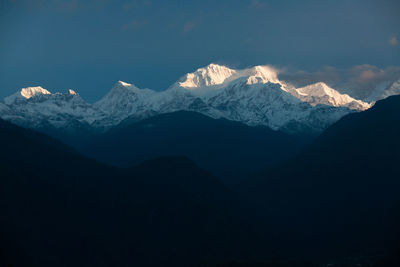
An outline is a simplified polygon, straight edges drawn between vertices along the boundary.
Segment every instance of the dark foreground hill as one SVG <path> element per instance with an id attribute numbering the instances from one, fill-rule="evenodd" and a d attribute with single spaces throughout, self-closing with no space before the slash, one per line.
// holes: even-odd
<path id="1" fill-rule="evenodd" d="M 213 176 L 198 167 L 187 158 L 171 157 L 149 161 L 130 169 L 120 170 L 103 165 L 81 156 L 71 149 L 52 139 L 40 134 L 0 121 L 0 166 L 1 170 L 0 189 L 0 229 L 0 266 L 62 266 L 196 266 L 201 263 L 211 263 L 217 260 L 248 257 L 252 253 L 257 237 L 249 224 L 244 221 L 246 212 L 234 196 Z"/>
<path id="2" fill-rule="evenodd" d="M 400 248 L 400 105 L 400 95 L 379 102 L 371 109 L 361 113 L 348 115 L 332 126 L 317 139 L 306 152 L 291 160 L 266 170 L 255 178 L 244 181 L 238 189 L 244 197 L 260 208 L 266 217 L 287 240 L 282 239 L 284 249 L 289 249 L 287 244 L 292 244 L 292 250 L 301 255 L 342 255 L 354 253 L 377 254 Z"/>
<path id="3" fill-rule="evenodd" d="M 145 162 L 127 169 L 116 169 L 81 156 L 74 150 L 46 136 L 0 121 L 0 166 L 1 170 L 0 189 L 0 228 L 1 264 L 19 266 L 206 266 L 223 261 L 222 266 L 322 266 L 334 262 L 338 266 L 399 266 L 398 252 L 400 237 L 400 173 L 399 169 L 400 155 L 400 97 L 393 97 L 377 103 L 375 107 L 365 112 L 347 116 L 331 127 L 312 144 L 307 151 L 295 158 L 268 169 L 256 177 L 244 179 L 238 188 L 239 198 L 229 190 L 215 177 L 184 157 L 166 157 Z M 311 260 L 314 265 L 302 261 Z"/>
<path id="4" fill-rule="evenodd" d="M 179 111 L 177 112 L 159 115 L 137 122 L 125 122 L 105 134 L 90 140 L 80 149 L 83 153 L 106 163 L 118 166 L 131 166 L 152 158 L 163 156 L 184 156 L 188 157 L 204 168 L 210 171 L 228 182 L 232 182 L 235 178 L 257 172 L 269 165 L 276 163 L 296 154 L 304 144 L 304 140 L 264 127 L 251 127 L 239 122 L 235 122 L 224 119 L 214 119 L 195 112 Z"/>

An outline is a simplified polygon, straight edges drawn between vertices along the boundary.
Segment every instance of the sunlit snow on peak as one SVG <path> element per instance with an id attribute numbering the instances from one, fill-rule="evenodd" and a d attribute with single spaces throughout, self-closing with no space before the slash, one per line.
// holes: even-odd
<path id="1" fill-rule="evenodd" d="M 189 73 L 184 76 L 179 83 L 179 86 L 186 88 L 195 88 L 207 86 L 219 85 L 225 82 L 229 78 L 233 76 L 236 72 L 236 71 L 227 67 L 215 64 L 211 64 L 203 68 L 200 68 L 193 73 Z"/>
<path id="2" fill-rule="evenodd" d="M 126 87 L 131 87 L 132 85 L 132 84 L 121 81 L 119 81 L 118 80 L 117 85 L 120 85 Z"/>
<path id="3" fill-rule="evenodd" d="M 20 93 L 24 98 L 28 99 L 38 94 L 44 94 L 42 95 L 52 94 L 49 91 L 39 86 L 40 87 L 29 87 L 21 89 Z"/>
<path id="4" fill-rule="evenodd" d="M 69 88 L 68 93 L 71 95 L 77 95 L 77 94 L 74 90 L 70 89 Z"/>
<path id="5" fill-rule="evenodd" d="M 15 102 L 15 101 L 24 100 L 30 99 L 36 95 L 51 95 L 51 93 L 45 89 L 39 86 L 37 87 L 32 87 L 22 88 L 21 90 L 14 94 L 5 98 L 4 99 L 4 103 L 7 104 L 11 104 Z"/>
<path id="6" fill-rule="evenodd" d="M 246 73 L 249 77 L 248 80 L 248 84 L 263 83 L 269 83 L 267 82 L 275 83 L 280 83 L 280 82 L 278 78 L 278 71 L 274 68 L 270 66 L 264 65 L 266 66 L 256 66 L 252 68 L 243 70 L 243 74 L 246 75 Z"/>
<path id="7" fill-rule="evenodd" d="M 247 84 L 255 84 L 260 83 L 264 84 L 269 82 L 274 83 L 281 83 L 278 78 L 278 71 L 274 68 L 268 65 L 262 66 L 256 66 L 251 68 L 243 69 L 231 69 L 225 66 L 215 64 L 211 64 L 203 68 L 198 69 L 195 72 L 186 74 L 178 83 L 179 86 L 188 89 L 203 89 L 207 87 L 218 88 L 231 82 L 238 80 L 242 81 L 244 77 L 247 78 Z"/>

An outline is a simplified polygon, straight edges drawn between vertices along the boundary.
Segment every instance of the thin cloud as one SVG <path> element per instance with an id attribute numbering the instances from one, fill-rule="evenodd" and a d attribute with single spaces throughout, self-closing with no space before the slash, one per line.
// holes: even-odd
<path id="1" fill-rule="evenodd" d="M 399 40 L 398 40 L 396 35 L 392 35 L 390 39 L 389 40 L 389 44 L 392 46 L 397 46 L 399 44 Z"/>
<path id="2" fill-rule="evenodd" d="M 393 66 L 382 69 L 372 65 L 365 64 L 352 67 L 344 72 L 344 82 L 338 85 L 340 87 L 351 92 L 362 98 L 366 97 L 372 93 L 376 89 L 380 87 L 385 87 L 394 82 L 395 81 L 400 79 L 400 67 Z"/>
<path id="3" fill-rule="evenodd" d="M 188 33 L 194 30 L 194 28 L 198 25 L 195 22 L 191 21 L 187 22 L 183 25 L 183 33 Z"/>
<path id="4" fill-rule="evenodd" d="M 381 69 L 372 65 L 365 64 L 363 65 L 357 65 L 349 68 L 341 69 L 329 66 L 325 67 L 321 70 L 314 72 L 310 72 L 299 70 L 292 70 L 284 69 L 280 71 L 279 76 L 280 79 L 292 84 L 297 87 L 301 87 L 318 82 L 324 82 L 343 93 L 347 93 L 354 97 L 361 99 L 368 97 L 372 92 L 378 88 L 387 86 L 400 79 L 400 67 L 394 66 Z"/>
<path id="5" fill-rule="evenodd" d="M 299 87 L 305 86 L 314 83 L 321 82 L 321 81 L 331 85 L 335 84 L 340 81 L 341 77 L 340 72 L 337 68 L 330 66 L 326 66 L 322 68 L 324 69 L 314 72 L 309 72 L 302 70 L 296 70 L 284 69 L 280 70 L 279 74 L 279 78 L 283 80 L 287 81 L 294 85 L 294 86 Z"/>

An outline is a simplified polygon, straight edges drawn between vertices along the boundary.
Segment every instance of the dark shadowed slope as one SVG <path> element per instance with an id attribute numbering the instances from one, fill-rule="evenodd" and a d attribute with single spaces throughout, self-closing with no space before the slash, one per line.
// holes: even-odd
<path id="1" fill-rule="evenodd" d="M 214 177 L 185 158 L 165 158 L 147 162 L 128 170 L 117 170 L 85 158 L 58 142 L 43 135 L 0 121 L 0 167 L 1 171 L 0 186 L 0 265 L 29 266 L 195 266 L 202 262 L 212 262 L 218 259 L 227 259 L 244 257 L 254 250 L 246 244 L 255 244 L 257 239 L 253 234 L 250 225 L 244 222 L 243 218 L 248 217 L 234 196 Z"/>
<path id="2" fill-rule="evenodd" d="M 271 130 L 265 127 L 251 127 L 238 122 L 229 121 L 224 119 L 214 119 L 195 112 L 180 111 L 177 112 L 159 115 L 139 122 L 129 123 L 122 123 L 120 127 L 114 129 L 99 138 L 95 139 L 82 149 L 84 153 L 104 162 L 120 166 L 131 166 L 144 160 L 162 156 L 187 156 L 201 166 L 219 176 L 231 181 L 236 177 L 258 171 L 270 164 L 275 163 L 294 155 L 305 142 L 281 132 Z"/>
<path id="3" fill-rule="evenodd" d="M 308 150 L 294 159 L 267 170 L 253 180 L 241 185 L 240 190 L 244 196 L 260 207 L 271 223 L 275 223 L 277 231 L 281 231 L 283 243 L 303 248 L 295 252 L 332 256 L 350 253 L 374 253 L 387 252 L 394 248 L 399 247 L 400 235 L 400 157 L 400 95 L 379 102 L 371 109 L 361 113 L 348 115 L 332 126 L 316 140 Z"/>
<path id="4" fill-rule="evenodd" d="M 103 202 L 99 202 L 99 196 L 104 194 L 108 177 L 115 173 L 112 169 L 80 156 L 70 148 L 51 138 L 33 131 L 20 128 L 4 121 L 0 121 L 0 163 L 1 175 L 0 184 L 1 226 L 1 237 L 2 259 L 17 266 L 61 265 L 61 258 L 68 258 L 64 251 L 73 251 L 70 256 L 76 260 L 85 254 L 79 251 L 82 247 L 82 242 L 89 240 L 88 236 L 92 233 L 89 222 L 94 214 L 97 205 L 101 206 Z"/>

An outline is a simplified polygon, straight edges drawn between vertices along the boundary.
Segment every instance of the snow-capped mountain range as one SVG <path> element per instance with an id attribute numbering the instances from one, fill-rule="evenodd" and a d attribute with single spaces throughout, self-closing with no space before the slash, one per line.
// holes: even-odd
<path id="1" fill-rule="evenodd" d="M 246 69 L 238 70 L 215 64 L 211 64 L 184 76 L 166 90 L 159 92 L 148 89 L 140 89 L 131 84 L 120 81 L 99 101 L 93 104 L 86 103 L 75 91 L 71 90 L 66 93 L 52 93 L 41 87 L 28 87 L 6 98 L 0 104 L 0 117 L 20 125 L 31 128 L 39 128 L 49 126 L 56 128 L 66 128 L 77 124 L 103 131 L 117 125 L 125 120 L 130 119 L 138 120 L 159 114 L 182 110 L 196 111 L 214 118 L 225 118 L 231 120 L 243 122 L 249 125 L 263 125 L 273 129 L 294 132 L 312 131 L 317 132 L 321 131 L 348 113 L 360 111 L 370 108 L 372 104 L 355 99 L 346 94 L 342 94 L 321 82 L 301 88 L 297 88 L 278 79 L 278 72 L 270 66 L 258 66 Z"/>

